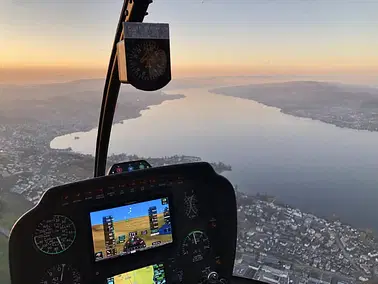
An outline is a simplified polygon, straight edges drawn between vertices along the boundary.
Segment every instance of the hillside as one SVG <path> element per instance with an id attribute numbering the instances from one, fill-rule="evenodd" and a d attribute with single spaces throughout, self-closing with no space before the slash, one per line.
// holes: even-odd
<path id="1" fill-rule="evenodd" d="M 77 131 L 85 131 L 97 126 L 98 122 L 102 99 L 104 80 L 95 79 L 93 80 L 83 80 L 64 83 L 18 86 L 20 85 L 0 85 L 0 120 L 5 124 L 43 123 L 64 129 L 60 134 L 64 134 Z M 164 101 L 182 98 L 182 95 L 165 95 L 162 91 L 150 92 L 145 92 L 137 90 L 128 85 L 122 85 L 118 99 L 114 122 L 130 118 L 134 118 L 140 116 L 140 111 L 146 109 L 150 106 L 159 104 Z"/>
<path id="2" fill-rule="evenodd" d="M 279 108 L 283 113 L 295 116 L 309 118 L 322 121 L 339 127 L 373 131 L 378 131 L 378 89 L 359 86 L 322 82 L 310 81 L 295 81 L 292 82 L 260 84 L 212 89 L 211 92 L 219 94 L 253 100 L 268 106 Z"/>

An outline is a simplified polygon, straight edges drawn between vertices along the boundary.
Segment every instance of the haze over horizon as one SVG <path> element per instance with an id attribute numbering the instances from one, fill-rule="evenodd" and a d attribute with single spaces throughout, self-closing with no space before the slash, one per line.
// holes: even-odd
<path id="1" fill-rule="evenodd" d="M 173 77 L 180 77 L 210 75 L 299 74 L 319 74 L 373 76 L 378 74 L 378 21 L 376 17 L 378 2 L 372 1 L 346 1 L 336 0 L 298 1 L 262 1 L 258 0 L 240 1 L 223 0 L 187 1 L 156 0 L 150 6 L 145 22 L 166 22 L 170 24 Z M 122 1 L 67 1 L 57 0 L 47 1 L 5 0 L 0 3 L 0 39 L 3 44 L 0 47 L 0 83 L 43 81 L 58 81 L 85 78 L 103 78 L 105 75 Z"/>
<path id="2" fill-rule="evenodd" d="M 141 91 L 130 85 L 122 85 L 116 102 L 109 101 L 110 112 L 114 105 L 114 115 L 104 131 L 99 128 L 106 71 L 122 2 L 130 0 L 0 0 L 0 284 L 10 284 L 20 276 L 18 284 L 54 282 L 47 272 L 58 271 L 48 263 L 71 263 L 84 280 L 94 278 L 84 273 L 93 262 L 74 253 L 88 253 L 84 234 L 90 226 L 86 211 L 91 206 L 88 193 L 94 193 L 94 211 L 104 208 L 95 197 L 97 186 L 90 186 L 94 171 L 97 140 L 108 142 L 104 170 L 117 163 L 145 159 L 154 167 L 205 161 L 237 188 L 238 242 L 234 270 L 236 276 L 279 284 L 372 284 L 378 277 L 378 228 L 377 215 L 378 193 L 378 0 L 154 0 L 145 21 L 170 23 L 172 60 L 172 81 L 165 87 L 154 92 Z M 208 231 L 208 218 L 224 218 L 203 210 L 212 199 L 203 192 L 211 180 L 207 178 L 203 187 L 198 179 L 193 185 L 184 184 L 181 194 L 171 200 L 173 208 L 183 208 L 189 199 L 198 205 L 198 217 L 178 209 L 176 224 L 205 225 L 193 228 L 179 228 L 175 255 L 181 256 L 187 232 Z M 71 222 L 62 222 L 62 229 L 72 222 L 78 234 L 70 234 L 70 250 L 59 256 L 44 255 L 38 249 L 54 246 L 49 252 L 59 253 L 64 249 L 56 233 L 54 244 L 47 238 L 37 238 L 36 224 L 51 224 L 48 217 L 63 213 Z M 192 266 L 201 269 L 192 275 L 184 267 L 190 259 L 177 259 L 177 279 L 185 283 L 202 282 L 201 271 L 211 254 Z M 40 262 L 34 267 L 22 264 L 18 270 L 14 256 L 17 249 Z M 85 204 L 72 195 L 68 184 L 85 180 Z M 59 195 L 68 196 L 68 200 L 48 205 L 46 190 L 60 185 Z M 117 204 L 128 202 L 121 197 L 139 188 L 122 183 L 121 191 L 115 191 Z M 219 235 L 209 232 L 208 237 L 213 252 L 221 251 L 214 246 Z M 24 229 L 13 225 L 23 215 L 27 217 Z M 121 261 L 119 268 L 113 265 L 103 276 L 125 269 Z M 36 205 L 48 206 L 31 210 L 37 215 L 23 214 Z M 25 238 L 21 247 L 17 242 L 17 231 Z M 70 282 L 70 277 L 61 273 L 60 282 Z M 106 196 L 104 206 L 110 205 L 111 200 Z M 112 178 L 110 186 L 117 187 Z M 65 187 L 69 193 L 61 195 Z M 116 94 L 111 88 L 109 96 Z"/>

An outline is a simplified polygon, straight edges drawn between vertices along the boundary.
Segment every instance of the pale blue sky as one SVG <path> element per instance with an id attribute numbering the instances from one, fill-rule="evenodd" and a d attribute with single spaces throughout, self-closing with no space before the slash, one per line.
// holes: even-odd
<path id="1" fill-rule="evenodd" d="M 169 205 L 163 205 L 161 199 L 156 199 L 158 200 L 153 200 L 119 207 L 107 209 L 90 213 L 91 223 L 92 226 L 97 225 L 103 225 L 103 217 L 110 216 L 114 217 L 114 222 L 125 221 L 130 219 L 149 216 L 149 208 L 155 206 L 157 210 L 157 214 L 160 214 L 164 213 L 165 207 L 169 209 Z"/>

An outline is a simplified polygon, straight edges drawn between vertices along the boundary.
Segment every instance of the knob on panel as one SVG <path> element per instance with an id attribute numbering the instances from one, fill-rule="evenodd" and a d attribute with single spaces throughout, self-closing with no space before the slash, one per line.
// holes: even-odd
<path id="1" fill-rule="evenodd" d="M 226 284 L 229 282 L 224 278 L 219 279 L 219 274 L 217 272 L 213 271 L 212 271 L 210 272 L 209 272 L 205 278 L 205 279 L 200 282 L 202 284 Z"/>
<path id="2" fill-rule="evenodd" d="M 218 283 L 219 281 L 218 282 L 219 277 L 218 273 L 214 271 L 213 271 L 209 273 L 207 277 L 208 283 Z"/>

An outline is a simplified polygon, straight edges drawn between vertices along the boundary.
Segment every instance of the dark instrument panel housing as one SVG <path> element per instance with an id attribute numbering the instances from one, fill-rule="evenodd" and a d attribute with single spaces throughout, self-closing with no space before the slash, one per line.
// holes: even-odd
<path id="1" fill-rule="evenodd" d="M 12 284 L 39 284 L 48 270 L 55 265 L 66 264 L 80 272 L 81 284 L 93 283 L 106 284 L 107 278 L 153 264 L 163 263 L 168 283 L 199 283 L 204 275 L 210 271 L 217 271 L 219 276 L 229 282 L 232 276 L 235 253 L 237 233 L 236 199 L 233 187 L 228 180 L 214 171 L 210 164 L 201 162 L 154 168 L 90 179 L 52 188 L 45 192 L 39 203 L 19 219 L 12 229 L 9 242 L 10 271 Z M 170 206 L 173 242 L 162 246 L 114 258 L 95 261 L 90 218 L 90 212 L 168 196 Z M 62 215 L 72 220 L 76 228 L 76 237 L 72 245 L 60 254 L 50 255 L 39 251 L 33 240 L 35 229 L 42 220 L 50 219 L 55 215 Z M 182 254 L 183 241 L 192 231 L 203 231 L 210 241 L 210 253 L 200 261 L 193 262 Z M 196 195 L 199 216 L 187 216 L 184 200 L 188 194 Z"/>

